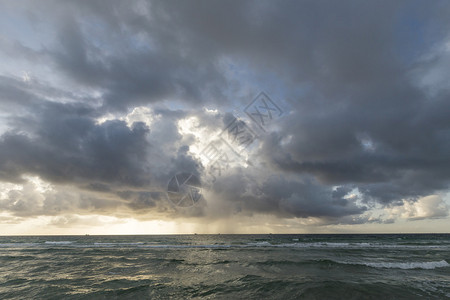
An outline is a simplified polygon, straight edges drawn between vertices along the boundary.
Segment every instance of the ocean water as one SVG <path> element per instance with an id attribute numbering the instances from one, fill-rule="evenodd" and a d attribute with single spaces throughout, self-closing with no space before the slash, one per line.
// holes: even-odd
<path id="1" fill-rule="evenodd" d="M 159 236 L 18 236 L 0 237 L 0 299 L 234 299 L 450 299 L 450 234 L 425 234 L 421 235 L 181 235 Z"/>

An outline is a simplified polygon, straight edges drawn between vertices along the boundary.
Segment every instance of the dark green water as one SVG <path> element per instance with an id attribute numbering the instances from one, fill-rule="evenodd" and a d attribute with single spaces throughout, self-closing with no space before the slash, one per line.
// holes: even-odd
<path id="1" fill-rule="evenodd" d="M 434 235 L 186 235 L 164 236 L 60 236 L 0 237 L 0 299 L 187 299 L 191 298 L 208 299 L 450 299 L 450 235 Z"/>

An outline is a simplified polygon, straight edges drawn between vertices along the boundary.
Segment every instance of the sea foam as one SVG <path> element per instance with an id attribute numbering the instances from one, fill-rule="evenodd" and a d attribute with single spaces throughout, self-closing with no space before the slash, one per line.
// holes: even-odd
<path id="1" fill-rule="evenodd" d="M 74 243 L 71 241 L 45 241 L 45 244 L 56 245 L 68 245 Z"/>
<path id="2" fill-rule="evenodd" d="M 388 268 L 409 269 L 432 269 L 445 267 L 449 267 L 450 265 L 444 260 L 440 260 L 442 261 L 419 262 L 390 262 L 368 263 L 362 263 L 362 264 L 370 267 L 379 268 Z"/>

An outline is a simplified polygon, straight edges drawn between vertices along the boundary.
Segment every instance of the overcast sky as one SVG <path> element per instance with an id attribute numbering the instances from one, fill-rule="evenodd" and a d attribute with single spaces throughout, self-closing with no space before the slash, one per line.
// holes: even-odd
<path id="1" fill-rule="evenodd" d="M 0 1 L 0 234 L 230 233 L 353 232 L 448 232 L 450 225 L 450 1 L 73 1 Z M 201 181 L 201 198 L 189 207 L 175 205 L 167 192 L 170 180 L 177 174 L 192 174 Z M 211 157 L 211 146 L 222 147 L 218 156 Z M 225 152 L 226 162 L 214 160 Z"/>

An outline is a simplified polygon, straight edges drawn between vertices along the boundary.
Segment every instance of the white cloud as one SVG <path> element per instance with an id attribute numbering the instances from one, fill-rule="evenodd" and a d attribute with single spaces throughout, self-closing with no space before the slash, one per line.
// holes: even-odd
<path id="1" fill-rule="evenodd" d="M 417 220 L 433 218 L 440 218 L 448 216 L 449 207 L 442 198 L 441 196 L 437 195 L 428 195 L 430 196 L 423 197 L 414 202 L 403 200 L 403 205 L 387 209 L 390 214 L 389 218 L 399 217 L 403 219 L 413 220 Z"/>

